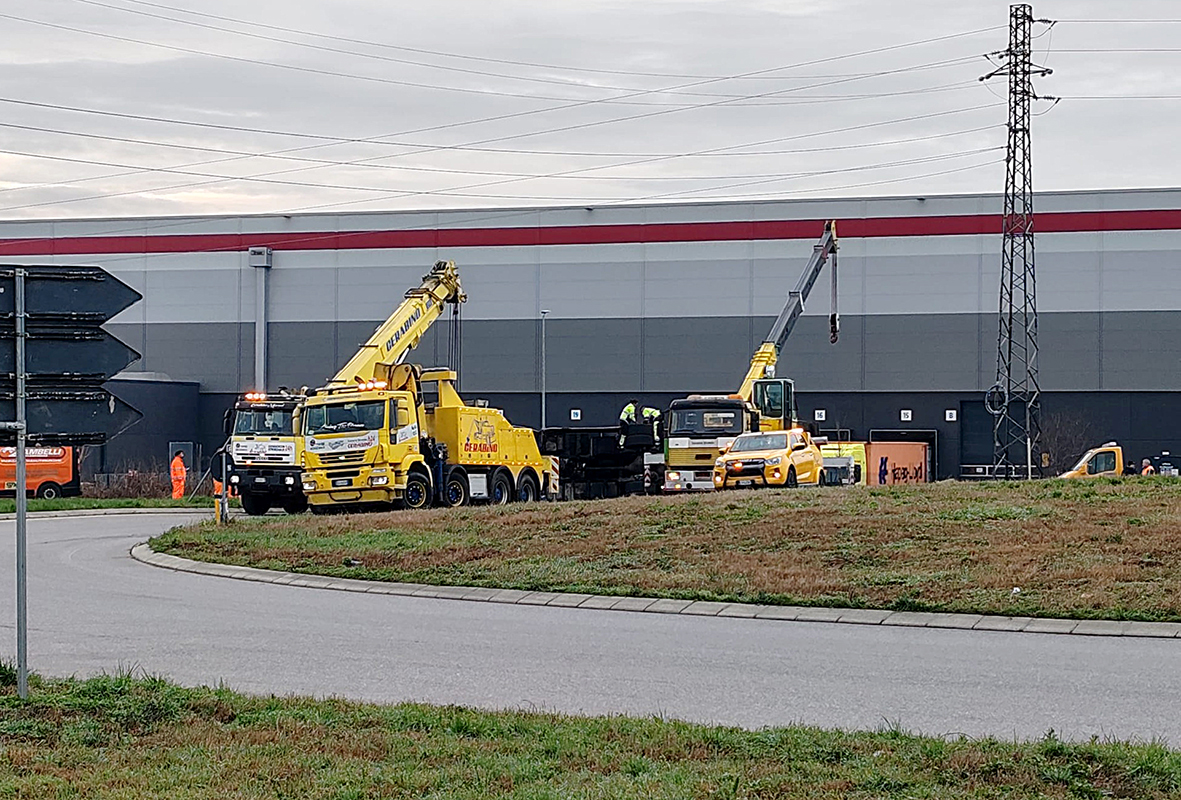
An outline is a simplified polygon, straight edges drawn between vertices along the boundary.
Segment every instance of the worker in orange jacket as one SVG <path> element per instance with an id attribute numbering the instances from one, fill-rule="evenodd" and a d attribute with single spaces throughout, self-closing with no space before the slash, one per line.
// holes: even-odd
<path id="1" fill-rule="evenodd" d="M 170 473 L 173 499 L 183 499 L 185 491 L 185 487 L 187 476 L 187 469 L 185 464 L 183 451 L 178 450 L 174 455 L 170 468 Z"/>

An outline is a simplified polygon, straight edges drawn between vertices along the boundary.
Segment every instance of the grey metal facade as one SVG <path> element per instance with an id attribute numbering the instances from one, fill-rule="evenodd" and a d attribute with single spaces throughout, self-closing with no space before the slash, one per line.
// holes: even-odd
<path id="1" fill-rule="evenodd" d="M 144 300 L 112 321 L 109 328 L 144 355 L 134 369 L 166 373 L 176 380 L 198 382 L 203 395 L 201 429 L 214 437 L 217 399 L 255 386 L 256 275 L 245 254 L 249 245 L 273 247 L 266 297 L 267 388 L 319 384 L 335 372 L 436 259 L 456 260 L 470 299 L 464 308 L 462 382 L 466 394 L 520 399 L 508 404 L 536 410 L 540 379 L 540 310 L 547 309 L 547 389 L 590 408 L 633 392 L 656 396 L 733 390 L 822 230 L 822 219 L 836 218 L 840 235 L 842 339 L 830 346 L 826 332 L 827 292 L 822 280 L 780 363 L 804 393 L 932 393 L 948 397 L 980 393 L 994 381 L 1000 234 L 987 221 L 1001 209 L 997 195 L 408 213 L 0 222 L 0 259 L 33 263 L 98 263 L 144 293 Z M 1043 389 L 1049 393 L 1181 392 L 1181 190 L 1047 194 L 1038 198 L 1039 218 L 1049 223 L 1038 239 Z M 424 365 L 444 361 L 446 331 L 441 320 L 415 354 Z M 566 422 L 569 408 L 550 408 L 550 420 Z M 765 226 L 786 225 L 783 236 Z"/>

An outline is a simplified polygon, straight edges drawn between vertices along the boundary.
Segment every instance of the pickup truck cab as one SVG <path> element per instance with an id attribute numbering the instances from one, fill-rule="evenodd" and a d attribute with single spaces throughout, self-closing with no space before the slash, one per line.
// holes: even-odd
<path id="1" fill-rule="evenodd" d="M 1114 442 L 1108 442 L 1098 447 L 1090 449 L 1084 454 L 1073 468 L 1063 473 L 1058 477 L 1068 479 L 1122 476 L 1125 472 L 1122 448 Z"/>
<path id="2" fill-rule="evenodd" d="M 800 485 L 820 485 L 823 481 L 823 456 L 817 444 L 802 427 L 783 431 L 752 432 L 739 435 L 730 447 L 715 462 L 713 473 L 714 484 L 716 489 L 774 486 L 794 488 Z"/>

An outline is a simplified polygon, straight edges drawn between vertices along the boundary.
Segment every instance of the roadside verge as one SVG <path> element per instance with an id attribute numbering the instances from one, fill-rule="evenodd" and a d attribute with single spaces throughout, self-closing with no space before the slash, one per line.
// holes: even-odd
<path id="1" fill-rule="evenodd" d="M 1054 634 L 1151 638 L 1181 638 L 1181 623 L 1059 619 L 857 609 L 746 604 L 635 597 L 546 592 L 356 580 L 201 562 L 153 551 L 146 542 L 131 547 L 130 556 L 143 563 L 175 571 L 264 583 L 351 592 L 524 605 L 770 620 Z"/>

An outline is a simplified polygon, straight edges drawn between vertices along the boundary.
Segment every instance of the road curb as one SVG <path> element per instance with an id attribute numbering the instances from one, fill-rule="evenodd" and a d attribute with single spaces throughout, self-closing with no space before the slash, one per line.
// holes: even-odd
<path id="1" fill-rule="evenodd" d="M 141 563 L 176 571 L 264 583 L 341 591 L 519 605 L 535 605 L 671 615 L 710 616 L 764 620 L 1010 632 L 1098 637 L 1181 638 L 1181 623 L 1134 622 L 1013 617 L 817 607 L 804 607 L 577 594 L 371 581 L 275 571 L 196 561 L 153 551 L 146 542 L 131 547 L 130 556 Z"/>
<path id="2" fill-rule="evenodd" d="M 213 507 L 172 507 L 162 508 L 154 507 L 144 508 L 126 507 L 119 508 L 71 509 L 67 510 L 28 512 L 28 519 L 72 517 L 105 516 L 145 514 L 185 514 L 206 513 L 212 516 Z M 15 513 L 0 513 L 0 521 L 12 520 L 16 517 Z"/>

